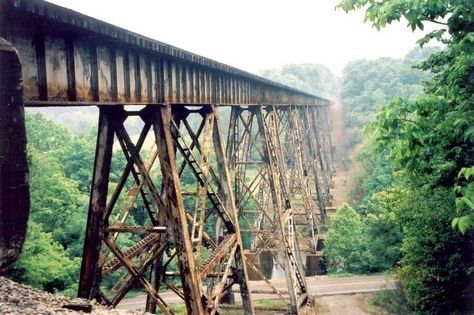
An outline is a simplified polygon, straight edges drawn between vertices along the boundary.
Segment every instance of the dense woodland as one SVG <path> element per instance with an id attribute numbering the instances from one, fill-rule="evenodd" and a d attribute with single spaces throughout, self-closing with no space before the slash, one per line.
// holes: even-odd
<path id="1" fill-rule="evenodd" d="M 356 193 L 352 205 L 344 205 L 332 222 L 332 226 L 327 235 L 325 254 L 330 272 L 362 273 L 389 270 L 395 270 L 398 289 L 378 295 L 376 302 L 389 311 L 398 314 L 448 314 L 467 311 L 472 305 L 473 283 L 473 257 L 474 181 L 474 13 L 471 1 L 399 1 L 345 0 L 338 6 L 346 11 L 366 9 L 365 20 L 378 29 L 403 18 L 411 29 L 423 29 L 426 23 L 435 23 L 439 28 L 419 40 L 421 48 L 429 42 L 438 42 L 443 48 L 439 50 L 426 50 L 410 53 L 404 60 L 396 62 L 382 59 L 372 62 L 357 61 L 346 66 L 340 96 L 347 108 L 348 126 L 355 128 L 353 144 L 358 144 L 359 156 L 367 171 L 361 182 L 361 189 Z M 357 129 L 363 125 L 366 132 L 364 136 L 359 137 Z"/>
<path id="2" fill-rule="evenodd" d="M 379 272 L 393 272 L 397 281 L 397 289 L 376 295 L 373 302 L 396 314 L 446 314 L 465 311 L 473 288 L 474 162 L 474 13 L 470 1 L 430 1 L 344 0 L 338 6 L 345 11 L 366 9 L 366 21 L 378 29 L 403 18 L 411 29 L 422 29 L 426 23 L 434 23 L 440 27 L 419 40 L 420 47 L 416 47 L 402 59 L 382 58 L 374 60 L 356 60 L 347 64 L 341 77 L 335 76 L 325 66 L 311 64 L 289 65 L 276 69 L 262 70 L 261 75 L 333 100 L 340 99 L 345 107 L 345 126 L 350 139 L 346 146 L 353 158 L 350 165 L 358 165 L 364 169 L 356 189 L 352 192 L 350 204 L 343 205 L 333 219 L 326 237 L 325 257 L 329 273 L 360 274 Z M 88 131 L 93 114 L 85 112 L 83 121 L 78 116 L 72 129 L 84 133 L 76 133 L 38 113 L 28 113 L 26 117 L 32 205 L 27 238 L 21 257 L 9 271 L 9 276 L 49 291 L 75 294 L 80 265 L 96 133 L 94 129 Z M 111 182 L 117 181 L 119 174 L 113 172 L 126 162 L 115 155 Z M 436 47 L 426 47 L 427 42 L 436 43 Z M 139 223 L 144 218 L 138 216 L 133 218 Z"/>

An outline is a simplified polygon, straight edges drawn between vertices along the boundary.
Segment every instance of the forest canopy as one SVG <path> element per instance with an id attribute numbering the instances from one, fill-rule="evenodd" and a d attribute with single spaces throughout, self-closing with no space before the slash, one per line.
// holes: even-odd
<path id="1" fill-rule="evenodd" d="M 345 220 L 353 225 L 358 237 L 372 240 L 362 250 L 369 265 L 358 265 L 358 272 L 380 267 L 378 261 L 390 262 L 389 257 L 396 259 L 381 269 L 397 267 L 398 288 L 383 305 L 393 307 L 389 311 L 396 313 L 445 314 L 456 312 L 468 312 L 472 304 L 473 256 L 474 187 L 474 10 L 470 1 L 428 1 L 406 0 L 402 1 L 344 0 L 337 6 L 347 11 L 365 9 L 365 20 L 377 29 L 401 20 L 407 21 L 410 28 L 423 30 L 426 22 L 440 27 L 418 40 L 421 47 L 430 42 L 439 42 L 444 48 L 430 52 L 426 59 L 416 64 L 417 80 L 406 72 L 394 82 L 411 82 L 417 85 L 393 86 L 382 91 L 378 100 L 369 85 L 347 86 L 342 88 L 342 96 L 349 112 L 349 124 L 357 129 L 366 124 L 366 134 L 354 142 L 361 142 L 359 156 L 368 170 L 361 180 L 362 191 L 355 201 L 355 211 L 342 211 L 336 215 L 336 221 Z M 342 254 L 332 255 L 352 234 L 344 238 L 335 224 L 328 233 L 326 257 L 331 271 L 338 271 L 342 268 L 337 263 Z M 344 254 L 346 266 L 359 262 Z M 346 97 L 363 90 L 360 98 Z M 355 74 L 364 76 L 368 71 L 364 70 Z M 364 115 L 373 110 L 376 117 Z M 406 59 L 409 63 L 413 54 L 409 54 Z M 346 69 L 346 76 L 352 74 Z M 377 247 L 378 242 L 385 246 Z"/>

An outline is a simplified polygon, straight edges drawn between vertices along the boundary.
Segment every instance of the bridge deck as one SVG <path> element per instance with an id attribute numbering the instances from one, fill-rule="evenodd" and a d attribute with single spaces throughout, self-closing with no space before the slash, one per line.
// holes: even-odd
<path id="1" fill-rule="evenodd" d="M 26 105 L 54 105 L 61 106 L 76 105 L 119 104 L 205 104 L 228 105 L 329 105 L 328 101 L 310 94 L 273 82 L 252 74 L 140 35 L 59 6 L 39 0 L 0 0 L 0 35 L 9 41 L 18 49 L 23 66 L 24 98 Z"/>

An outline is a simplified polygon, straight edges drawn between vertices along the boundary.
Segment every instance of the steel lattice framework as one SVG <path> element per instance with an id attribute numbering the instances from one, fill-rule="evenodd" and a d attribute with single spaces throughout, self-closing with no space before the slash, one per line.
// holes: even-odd
<path id="1" fill-rule="evenodd" d="M 90 299 L 94 298 L 115 307 L 133 286 L 142 285 L 148 296 L 146 309 L 154 312 L 158 306 L 166 315 L 174 313 L 160 293 L 165 286 L 183 300 L 190 314 L 217 314 L 223 303 L 235 303 L 234 293 L 239 293 L 245 315 L 254 313 L 249 282 L 249 272 L 268 283 L 268 291 L 288 302 L 290 312 L 296 313 L 310 301 L 301 252 L 317 253 L 320 249 L 318 243 L 326 226 L 326 207 L 330 201 L 330 178 L 333 172 L 331 143 L 329 134 L 328 101 L 119 28 L 66 9 L 38 0 L 0 0 L 0 46 L 1 84 L 0 113 L 21 113 L 22 106 L 96 106 L 100 108 L 96 151 L 78 296 Z M 259 257 L 262 252 L 269 252 L 285 272 L 287 290 L 278 290 L 261 268 Z M 117 182 L 111 185 L 110 176 L 113 156 L 124 154 L 126 163 Z M 142 129 L 136 140 L 127 128 L 127 120 L 140 118 Z M 11 135 L 0 124 L 0 139 Z M 7 146 L 15 149 L 16 141 L 5 141 Z M 0 214 L 14 210 L 0 207 Z M 104 283 L 113 283 L 112 288 L 105 289 Z"/>

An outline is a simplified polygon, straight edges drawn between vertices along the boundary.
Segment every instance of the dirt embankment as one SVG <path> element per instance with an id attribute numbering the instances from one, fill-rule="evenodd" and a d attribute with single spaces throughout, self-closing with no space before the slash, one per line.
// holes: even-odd
<path id="1" fill-rule="evenodd" d="M 371 315 L 365 309 L 365 303 L 364 294 L 356 294 L 352 295 L 341 295 L 327 296 L 318 298 L 318 301 L 316 307 L 318 314 L 325 315 Z"/>
<path id="2" fill-rule="evenodd" d="M 82 314 L 87 313 L 108 315 L 129 314 L 133 315 L 144 314 L 143 312 L 135 311 L 113 310 L 109 310 L 99 305 L 91 304 L 91 302 L 83 299 L 73 299 L 60 296 L 37 290 L 29 286 L 21 284 L 15 282 L 0 276 L 0 314 L 10 315 L 17 314 L 47 315 L 58 314 Z"/>
<path id="3" fill-rule="evenodd" d="M 340 102 L 336 102 L 330 107 L 331 130 L 331 137 L 334 148 L 334 156 L 336 168 L 336 172 L 333 177 L 334 189 L 330 190 L 333 196 L 333 204 L 336 208 L 340 207 L 342 203 L 350 201 L 350 193 L 355 190 L 355 189 L 358 184 L 357 180 L 363 172 L 362 168 L 358 164 L 353 156 L 351 156 L 352 152 L 349 146 L 351 139 L 345 127 L 345 123 L 346 117 L 344 105 Z"/>

